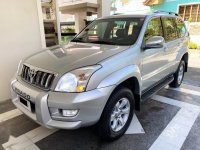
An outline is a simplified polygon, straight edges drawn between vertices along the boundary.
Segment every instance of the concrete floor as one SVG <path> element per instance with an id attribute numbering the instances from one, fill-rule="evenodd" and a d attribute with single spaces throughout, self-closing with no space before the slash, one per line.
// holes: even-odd
<path id="1" fill-rule="evenodd" d="M 141 112 L 136 112 L 136 115 L 139 121 L 134 121 L 139 123 L 130 125 L 130 132 L 125 134 L 125 135 L 116 141 L 110 143 L 102 141 L 96 134 L 93 127 L 84 128 L 72 131 L 62 130 L 49 130 L 42 127 L 35 123 L 17 110 L 15 108 L 9 100 L 0 104 L 0 150 L 5 148 L 8 149 L 25 149 L 29 150 L 34 149 L 52 150 L 69 149 L 77 150 L 81 149 L 86 150 L 114 149 L 125 150 L 148 150 L 146 149 L 155 150 L 200 150 L 200 129 L 199 131 L 200 123 L 200 69 L 197 64 L 195 67 L 191 64 L 188 72 L 185 76 L 184 83 L 179 89 L 171 89 L 167 87 L 157 93 L 157 95 L 152 97 L 152 99 L 147 101 L 142 104 Z"/>

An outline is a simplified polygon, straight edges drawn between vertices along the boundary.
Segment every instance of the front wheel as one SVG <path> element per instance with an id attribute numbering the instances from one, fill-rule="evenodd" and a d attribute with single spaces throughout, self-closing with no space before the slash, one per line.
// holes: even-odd
<path id="1" fill-rule="evenodd" d="M 113 93 L 109 99 L 107 104 L 105 107 L 99 122 L 97 126 L 99 135 L 105 140 L 110 141 L 111 141 L 120 137 L 124 134 L 129 126 L 133 116 L 134 102 L 134 97 L 131 91 L 127 88 L 121 87 Z"/>
<path id="2" fill-rule="evenodd" d="M 183 80 L 185 71 L 185 62 L 184 61 L 180 61 L 182 62 L 180 63 L 178 68 L 175 74 L 174 75 L 174 81 L 168 85 L 171 86 L 169 87 L 178 88 L 180 86 Z"/>

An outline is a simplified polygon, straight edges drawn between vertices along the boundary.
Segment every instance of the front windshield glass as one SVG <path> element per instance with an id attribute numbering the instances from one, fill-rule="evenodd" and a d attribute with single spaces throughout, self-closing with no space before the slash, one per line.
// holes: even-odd
<path id="1" fill-rule="evenodd" d="M 77 36 L 71 41 L 73 42 L 91 43 L 100 44 L 119 45 L 133 45 L 136 41 L 138 37 L 144 21 L 144 18 L 140 17 L 142 18 L 121 18 L 103 19 L 97 20 L 93 22 L 89 25 Z"/>

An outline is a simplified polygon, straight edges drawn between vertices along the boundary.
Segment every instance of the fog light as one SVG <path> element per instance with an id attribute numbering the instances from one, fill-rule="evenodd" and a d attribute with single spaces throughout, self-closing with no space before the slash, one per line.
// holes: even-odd
<path id="1" fill-rule="evenodd" d="M 78 110 L 62 110 L 62 115 L 65 117 L 73 117 L 77 115 L 78 114 Z"/>

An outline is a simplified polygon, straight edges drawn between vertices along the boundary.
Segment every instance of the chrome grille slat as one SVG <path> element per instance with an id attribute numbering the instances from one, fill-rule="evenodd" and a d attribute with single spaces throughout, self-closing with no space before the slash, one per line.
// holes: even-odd
<path id="1" fill-rule="evenodd" d="M 25 67 L 22 68 L 22 72 L 21 76 L 24 77 L 24 73 Z"/>
<path id="2" fill-rule="evenodd" d="M 23 79 L 24 78 L 26 78 L 26 67 L 24 67 Z"/>
<path id="3" fill-rule="evenodd" d="M 40 84 L 43 88 L 45 84 L 45 80 L 47 76 L 47 73 L 44 73 L 42 77 L 42 79 Z"/>
<path id="4" fill-rule="evenodd" d="M 45 88 L 49 87 L 49 85 L 50 85 L 53 78 L 53 75 L 51 74 L 50 73 L 46 81 Z"/>
<path id="5" fill-rule="evenodd" d="M 36 71 L 34 69 L 35 73 L 34 71 L 34 75 L 31 76 L 30 74 L 32 73 L 30 72 L 33 71 L 33 69 L 31 70 L 31 68 L 25 65 L 24 64 L 22 70 L 21 74 L 21 78 L 30 84 L 34 86 L 36 86 L 45 90 L 49 90 L 51 86 L 52 82 L 54 78 L 54 74 L 49 73 L 41 71 L 41 70 Z"/>
<path id="6" fill-rule="evenodd" d="M 40 71 L 38 71 L 36 78 L 36 85 L 39 85 L 40 84 L 42 72 Z"/>
<path id="7" fill-rule="evenodd" d="M 26 78 L 26 67 L 22 67 L 24 68 L 23 77 L 24 78 Z"/>
<path id="8" fill-rule="evenodd" d="M 26 67 L 25 74 L 25 76 L 26 74 L 25 79 L 28 80 L 28 67 Z"/>

